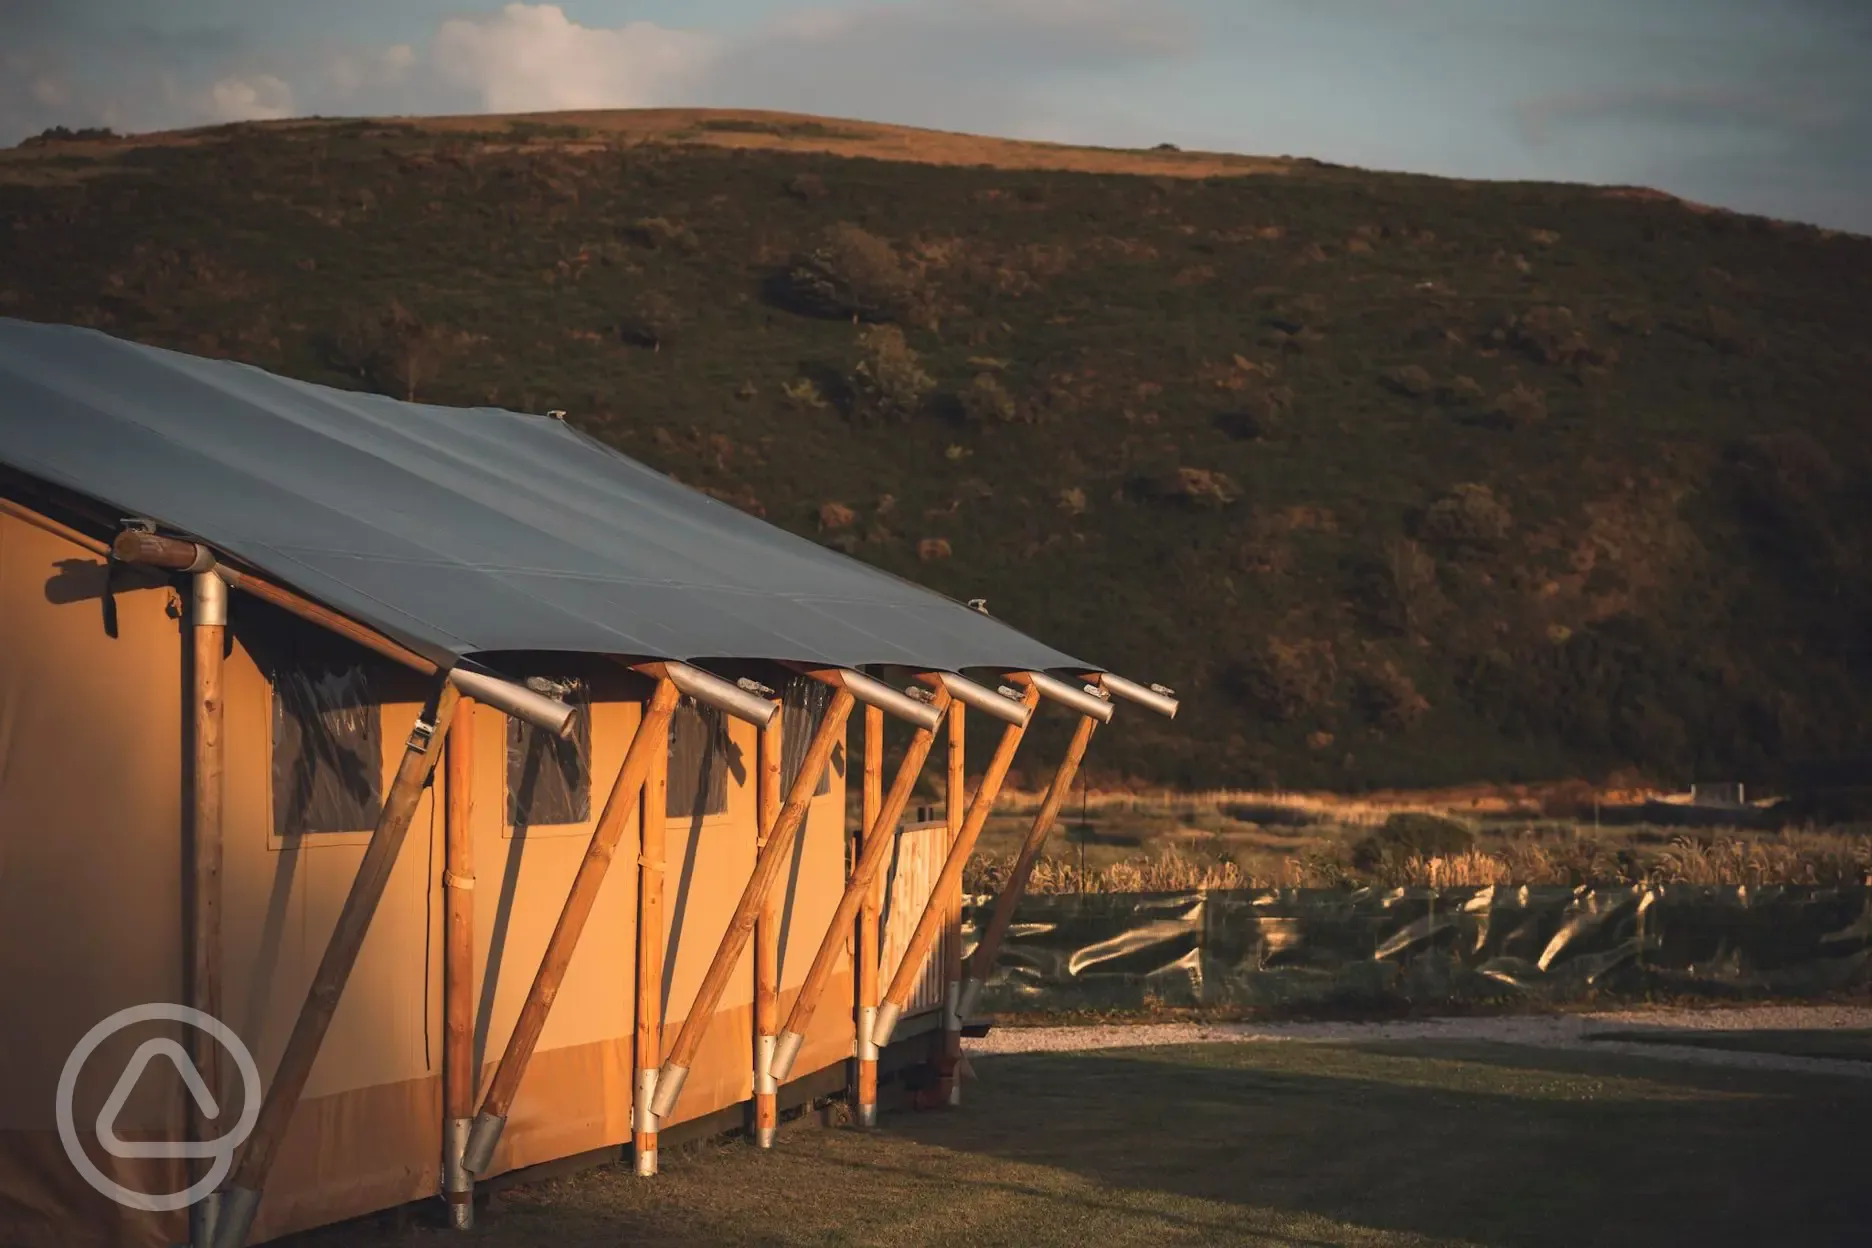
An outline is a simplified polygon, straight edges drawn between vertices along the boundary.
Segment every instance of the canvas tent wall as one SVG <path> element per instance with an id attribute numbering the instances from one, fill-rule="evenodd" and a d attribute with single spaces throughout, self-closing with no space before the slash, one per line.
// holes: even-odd
<path id="1" fill-rule="evenodd" d="M 819 548 L 685 489 L 544 416 L 442 409 L 341 392 L 73 329 L 0 319 L 0 964 L 25 1003 L 0 1025 L 0 1226 L 17 1242 L 174 1243 L 180 1215 L 129 1212 L 92 1191 L 64 1158 L 51 1090 L 77 1037 L 113 1009 L 197 993 L 211 947 L 221 1014 L 254 1052 L 266 1093 L 260 1129 L 240 1149 L 217 1248 L 436 1193 L 438 1159 L 480 1154 L 445 1142 L 437 1085 L 443 1050 L 468 1052 L 462 1009 L 440 1019 L 444 915 L 471 886 L 473 942 L 450 965 L 473 964 L 473 1058 L 485 1085 L 482 1176 L 624 1142 L 653 1096 L 665 1124 L 732 1106 L 750 1095 L 753 1003 L 769 1001 L 741 940 L 771 891 L 765 930 L 778 932 L 779 1043 L 796 1075 L 873 1053 L 855 1037 L 853 979 L 865 1036 L 882 1044 L 956 898 L 962 860 L 1042 692 L 1081 714 L 1078 747 L 1110 702 L 1045 674 L 1091 675 L 1133 700 L 1165 702 L 963 606 Z M 865 876 L 848 878 L 840 735 L 854 692 L 920 724 L 911 757 L 970 701 L 1008 726 L 965 822 L 951 818 L 951 848 L 873 1026 L 842 925 L 857 913 Z M 694 659 L 780 685 L 802 671 L 836 691 L 799 770 L 834 773 L 817 796 L 809 777 L 781 807 L 749 761 L 780 742 L 733 719 L 695 743 L 693 715 L 660 730 L 679 689 L 765 723 L 775 706 L 677 661 Z M 87 1065 L 70 1136 L 131 1191 L 174 1192 L 197 1168 L 100 1148 L 118 1097 Z M 130 1140 L 187 1138 L 183 1095 L 144 1080 L 127 1092 L 115 1128 Z M 646 932 L 633 890 L 663 876 L 635 852 L 644 829 L 668 841 L 664 923 Z M 881 828 L 916 771 L 906 763 L 880 807 L 881 764 L 867 731 L 865 819 Z M 699 807 L 681 798 L 696 750 L 721 752 L 725 776 Z M 865 664 L 922 673 L 934 710 L 859 674 Z M 183 912 L 208 889 L 222 900 L 215 939 L 185 939 Z M 1019 704 L 953 676 L 968 668 L 1016 680 Z M 464 882 L 442 858 L 442 842 L 473 851 L 479 882 Z M 573 730 L 539 759 L 522 719 Z M 457 779 L 435 769 L 446 741 L 475 745 Z M 123 1070 L 135 1029 L 109 1040 L 96 1071 Z M 463 680 L 494 701 L 447 724 Z M 599 820 L 600 792 L 613 777 L 630 804 Z M 664 958 L 653 982 L 635 983 L 644 950 Z M 801 982 L 844 1004 L 814 1013 Z M 212 825 L 224 858 L 208 869 L 203 828 Z M 516 687 L 540 678 L 562 703 Z M 215 603 L 233 585 L 224 638 Z"/>
<path id="2" fill-rule="evenodd" d="M 97 1195 L 63 1156 L 51 1097 L 67 1054 L 91 1025 L 122 1007 L 181 999 L 182 671 L 171 587 L 117 588 L 115 638 L 101 624 L 105 566 L 97 556 L 13 517 L 0 519 L 0 972 L 12 987 L 0 1087 L 0 1240 L 23 1244 L 172 1244 L 185 1238 L 181 1215 L 136 1215 Z M 441 1155 L 441 782 L 425 800 L 273 1175 L 255 1234 L 268 1237 L 435 1195 Z M 229 663 L 225 948 L 226 1013 L 265 1071 L 273 1066 L 363 848 L 360 831 L 277 835 L 274 672 L 279 650 L 306 650 L 370 671 L 384 687 L 378 717 L 383 786 L 422 686 L 361 650 L 326 643 L 258 603 L 235 603 Z M 632 1104 L 634 888 L 628 875 L 604 889 L 503 1136 L 496 1172 L 629 1142 Z M 498 1059 L 592 822 L 516 829 L 509 820 L 508 722 L 483 708 L 475 715 L 477 1050 Z M 665 1015 L 680 1024 L 723 925 L 754 852 L 752 782 L 743 763 L 726 769 L 725 810 L 667 820 L 671 873 Z M 844 878 L 843 765 L 814 802 L 785 896 L 786 930 L 796 947 L 817 938 Z M 677 1121 L 733 1106 L 751 1095 L 752 965 L 745 955 L 709 1033 Z M 643 683 L 621 672 L 592 690 L 590 777 L 612 775 L 638 718 Z M 180 1133 L 180 1085 L 156 1064 L 117 1121 L 126 1138 Z M 86 1066 L 75 1119 L 91 1128 L 132 1050 L 159 1029 L 127 1031 Z M 850 1011 L 819 1014 L 801 1071 L 842 1063 L 853 1049 Z M 131 1165 L 124 1185 L 148 1191 L 179 1190 L 169 1162 L 116 1163 L 87 1138 L 87 1152 L 103 1166 Z M 755 756 L 752 727 L 729 722 L 730 758 Z M 782 988 L 797 987 L 806 955 L 783 949 Z M 849 967 L 835 991 L 850 1000 Z M 635 858 L 634 827 L 622 855 Z"/>

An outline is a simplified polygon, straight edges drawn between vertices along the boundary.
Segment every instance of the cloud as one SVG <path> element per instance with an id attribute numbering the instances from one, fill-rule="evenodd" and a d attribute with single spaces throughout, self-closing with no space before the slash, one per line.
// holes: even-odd
<path id="1" fill-rule="evenodd" d="M 902 0 L 789 11 L 761 26 L 733 35 L 633 22 L 614 28 L 581 26 L 556 5 L 509 4 L 498 14 L 450 19 L 440 27 L 430 50 L 433 67 L 444 81 L 473 95 L 482 108 L 501 111 L 717 104 L 880 116 L 880 109 L 937 125 L 959 113 L 983 116 L 1014 103 L 1026 83 L 1072 72 L 1104 70 L 1145 59 L 1179 56 L 1194 47 L 1176 4 L 1103 0 Z"/>
<path id="2" fill-rule="evenodd" d="M 908 0 L 794 13 L 726 47 L 703 87 L 710 102 L 727 107 L 763 107 L 942 128 L 1028 134 L 1055 129 L 1054 119 L 1075 112 L 1057 98 L 1076 83 L 1191 57 L 1200 48 L 1188 10 L 1182 3 L 1147 0 Z"/>
<path id="3" fill-rule="evenodd" d="M 344 99 L 359 98 L 362 94 L 392 87 L 404 80 L 417 61 L 415 50 L 409 44 L 397 44 L 384 49 L 342 50 L 330 56 L 324 63 L 321 82 L 322 92 Z"/>
<path id="4" fill-rule="evenodd" d="M 675 102 L 700 81 L 721 53 L 721 40 L 714 35 L 637 21 L 615 28 L 586 27 L 570 20 L 558 5 L 513 3 L 492 17 L 447 19 L 438 29 L 430 50 L 432 66 L 443 80 L 472 93 L 486 110 L 500 112 L 636 107 Z"/>
<path id="5" fill-rule="evenodd" d="M 215 121 L 275 120 L 295 116 L 294 96 L 291 87 L 281 79 L 271 74 L 258 74 L 244 77 L 228 77 L 215 82 L 207 93 L 205 108 Z"/>
<path id="6" fill-rule="evenodd" d="M 1190 54 L 1196 47 L 1182 0 L 880 0 L 788 10 L 761 24 L 727 32 L 634 20 L 617 26 L 583 25 L 558 4 L 509 3 L 497 10 L 448 17 L 426 39 L 382 47 L 261 41 L 246 27 L 150 30 L 107 21 L 109 0 L 70 0 L 69 6 L 11 0 L 6 23 L 35 72 L 0 79 L 0 142 L 10 142 L 51 124 L 102 124 L 153 129 L 309 112 L 340 114 L 479 111 L 508 112 L 714 104 L 831 112 L 935 125 L 1021 130 L 1049 111 L 1038 102 L 1052 81 Z"/>

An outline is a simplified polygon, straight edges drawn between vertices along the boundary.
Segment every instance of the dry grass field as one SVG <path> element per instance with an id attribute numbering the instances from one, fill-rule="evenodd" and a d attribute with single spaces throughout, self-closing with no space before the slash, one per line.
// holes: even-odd
<path id="1" fill-rule="evenodd" d="M 1342 798 L 1333 795 L 1241 792 L 1165 793 L 1076 792 L 1063 811 L 1030 887 L 1033 892 L 1145 892 L 1208 888 L 1329 887 L 1359 884 L 1450 886 L 1580 884 L 1650 881 L 1729 885 L 1797 884 L 1850 885 L 1872 882 L 1872 826 L 1778 823 L 1746 808 L 1728 818 L 1654 801 L 1644 791 L 1603 791 L 1597 813 L 1570 790 L 1528 791 L 1480 789 Z M 986 830 L 970 875 L 976 891 L 992 891 L 1004 877 L 1040 803 L 1041 794 L 1006 792 Z"/>

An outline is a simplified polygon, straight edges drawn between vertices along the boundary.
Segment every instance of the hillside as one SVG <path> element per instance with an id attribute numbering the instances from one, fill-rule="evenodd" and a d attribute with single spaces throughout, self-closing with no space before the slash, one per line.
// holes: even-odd
<path id="1" fill-rule="evenodd" d="M 85 323 L 143 341 L 438 403 L 550 410 L 695 487 L 992 612 L 1065 648 L 1184 693 L 1187 713 L 1170 726 L 1135 715 L 1093 748 L 1095 769 L 1185 785 L 1363 788 L 1643 772 L 1667 781 L 1732 777 L 1773 784 L 1828 761 L 1872 757 L 1872 240 L 1696 208 L 1651 192 L 1557 185 L 1468 183 L 1205 153 L 1080 150 L 777 114 L 668 112 L 262 124 L 142 138 L 32 143 L 0 154 L 0 315 Z"/>

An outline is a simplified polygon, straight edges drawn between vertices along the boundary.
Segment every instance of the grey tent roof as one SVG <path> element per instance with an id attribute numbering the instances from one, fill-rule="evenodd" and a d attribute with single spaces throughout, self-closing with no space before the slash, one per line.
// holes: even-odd
<path id="1" fill-rule="evenodd" d="M 842 665 L 895 664 L 951 670 L 973 667 L 1098 670 L 963 605 L 802 539 L 695 492 L 548 417 L 409 403 L 290 380 L 253 367 L 130 343 L 93 330 L 0 318 L 0 463 L 195 537 L 444 664 L 474 652 L 509 650 L 577 651 L 678 659 L 761 658 Z"/>

